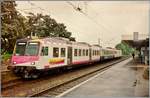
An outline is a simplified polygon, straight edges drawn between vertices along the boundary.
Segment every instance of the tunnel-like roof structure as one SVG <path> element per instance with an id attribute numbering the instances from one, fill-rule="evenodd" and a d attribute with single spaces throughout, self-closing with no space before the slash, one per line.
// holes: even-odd
<path id="1" fill-rule="evenodd" d="M 130 46 L 134 48 L 135 48 L 140 51 L 140 55 L 142 56 L 139 56 L 143 58 L 141 58 L 141 62 L 142 62 L 149 65 L 149 39 L 148 35 L 140 34 L 137 33 L 139 32 L 134 32 L 133 35 L 122 35 L 122 42 L 124 42 L 128 44 Z M 142 55 L 143 53 L 143 57 Z"/>
<path id="2" fill-rule="evenodd" d="M 122 41 L 126 43 L 130 46 L 135 48 L 139 50 L 143 47 L 149 47 L 149 39 L 148 35 L 144 34 L 139 34 L 136 32 L 134 32 L 133 35 L 122 35 Z"/>

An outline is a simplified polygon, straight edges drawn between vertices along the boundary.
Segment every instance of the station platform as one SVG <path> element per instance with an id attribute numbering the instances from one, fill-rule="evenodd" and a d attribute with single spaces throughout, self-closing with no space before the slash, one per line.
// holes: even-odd
<path id="1" fill-rule="evenodd" d="M 100 73 L 84 82 L 67 91 L 60 95 L 58 96 L 61 97 L 85 97 L 83 96 L 90 97 L 129 97 L 148 97 L 149 95 L 149 80 L 143 78 L 143 73 L 145 68 L 149 66 L 148 65 L 140 64 L 139 59 L 137 58 L 134 59 L 130 58 L 117 64 L 113 66 L 107 70 L 101 73 Z"/>

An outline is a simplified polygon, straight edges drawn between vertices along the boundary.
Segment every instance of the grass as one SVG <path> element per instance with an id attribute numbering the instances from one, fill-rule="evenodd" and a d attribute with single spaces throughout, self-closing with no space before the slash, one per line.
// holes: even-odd
<path id="1" fill-rule="evenodd" d="M 7 62 L 8 62 L 9 59 L 11 59 L 12 54 L 7 53 L 3 55 L 2 56 L 2 63 Z"/>

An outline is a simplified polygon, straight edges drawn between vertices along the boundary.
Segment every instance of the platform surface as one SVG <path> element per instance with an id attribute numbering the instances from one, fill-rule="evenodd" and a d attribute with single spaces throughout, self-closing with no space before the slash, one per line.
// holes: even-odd
<path id="1" fill-rule="evenodd" d="M 142 74 L 144 66 L 145 65 L 138 64 L 136 60 L 134 60 L 131 58 L 128 59 L 117 64 L 102 73 L 98 74 L 97 76 L 81 85 L 78 87 L 71 90 L 66 93 L 62 94 L 61 97 L 80 97 L 84 96 L 97 97 L 122 97 L 126 96 L 128 97 L 141 96 L 139 97 L 144 96 L 142 97 L 148 96 L 148 80 L 142 79 Z"/>

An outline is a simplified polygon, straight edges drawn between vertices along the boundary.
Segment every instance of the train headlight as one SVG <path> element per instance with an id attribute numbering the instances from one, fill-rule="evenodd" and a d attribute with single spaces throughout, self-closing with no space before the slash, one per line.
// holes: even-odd
<path id="1" fill-rule="evenodd" d="M 31 65 L 35 65 L 35 62 L 32 62 Z"/>
<path id="2" fill-rule="evenodd" d="M 16 64 L 16 62 L 13 62 L 13 64 Z"/>

